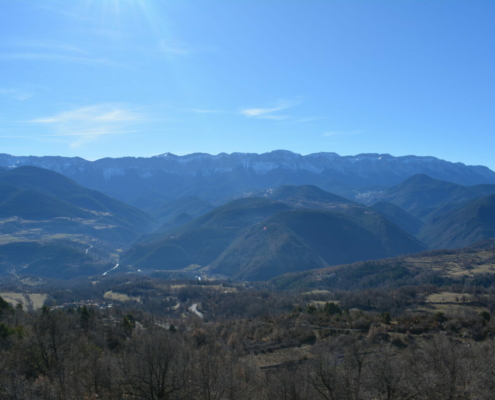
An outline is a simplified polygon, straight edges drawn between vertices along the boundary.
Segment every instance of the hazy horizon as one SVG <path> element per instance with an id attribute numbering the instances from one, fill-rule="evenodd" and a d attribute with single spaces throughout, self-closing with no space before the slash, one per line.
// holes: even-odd
<path id="1" fill-rule="evenodd" d="M 495 170 L 492 154 L 495 95 L 492 80 L 495 58 L 490 50 L 495 43 L 491 18 L 495 11 L 495 3 L 476 1 L 423 2 L 413 1 L 333 1 L 329 2 L 311 1 L 207 1 L 77 0 L 69 2 L 56 0 L 26 1 L 0 3 L 0 141 L 3 153 L 25 156 L 56 155 L 94 160 L 106 157 L 148 157 L 168 152 L 179 155 L 201 152 L 211 154 L 239 152 L 263 153 L 282 148 L 300 154 L 335 152 L 343 156 L 370 153 L 429 156 L 470 165 L 483 165 Z"/>

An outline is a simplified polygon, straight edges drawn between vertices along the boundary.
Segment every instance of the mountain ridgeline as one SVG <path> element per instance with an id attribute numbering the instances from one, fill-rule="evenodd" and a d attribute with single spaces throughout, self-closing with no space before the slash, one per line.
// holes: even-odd
<path id="1" fill-rule="evenodd" d="M 452 163 L 432 157 L 420 157 L 414 156 L 394 157 L 388 154 L 361 154 L 354 156 L 340 156 L 335 153 L 319 153 L 302 155 L 282 150 L 278 150 L 263 154 L 239 153 L 213 155 L 201 153 L 178 156 L 169 153 L 147 158 L 106 158 L 90 162 L 81 158 L 53 157 L 20 157 L 0 153 L 0 168 L 10 169 L 16 167 L 29 165 L 54 170 L 74 180 L 83 186 L 98 190 L 110 196 L 127 202 L 150 212 L 147 208 L 158 206 L 163 200 L 168 201 L 194 196 L 216 205 L 224 203 L 247 192 L 252 192 L 287 185 L 303 185 L 312 184 L 332 193 L 343 194 L 350 198 L 371 187 L 396 185 L 413 175 L 426 174 L 436 179 L 464 185 L 495 184 L 495 173 L 484 166 L 467 166 L 461 163 Z"/>
<path id="2" fill-rule="evenodd" d="M 475 199 L 460 207 L 439 216 L 435 218 L 422 229 L 418 237 L 433 248 L 458 248 L 466 246 L 482 240 L 495 237 L 495 195 L 490 195 Z"/>
<path id="3" fill-rule="evenodd" d="M 68 178 L 55 172 L 35 167 L 20 167 L 0 174 L 0 273 L 11 272 L 63 278 L 68 278 L 80 275 L 89 275 L 107 270 L 115 258 L 117 249 L 129 244 L 143 234 L 156 228 L 156 223 L 151 216 L 131 206 L 97 191 L 85 188 Z"/>
<path id="4" fill-rule="evenodd" d="M 379 200 L 391 202 L 415 217 L 425 222 L 441 214 L 454 209 L 470 200 L 495 193 L 495 184 L 482 184 L 471 186 L 465 186 L 445 181 L 438 180 L 424 174 L 420 174 L 411 177 L 398 185 L 388 188 L 377 194 L 369 198 L 367 202 Z"/>
<path id="5" fill-rule="evenodd" d="M 489 184 L 465 186 L 434 179 L 426 175 L 418 175 L 410 178 L 398 185 L 387 189 L 375 195 L 367 201 L 380 200 L 371 206 L 384 215 L 403 229 L 413 234 L 420 240 L 431 248 L 459 248 L 471 245 L 480 240 L 491 238 L 495 236 L 495 221 L 494 217 L 495 197 L 495 185 Z M 395 205 L 395 211 L 391 210 Z"/>
<path id="6" fill-rule="evenodd" d="M 122 256 L 122 263 L 141 269 L 176 270 L 193 265 L 201 272 L 246 280 L 264 280 L 288 271 L 299 271 L 337 264 L 411 253 L 426 250 L 425 246 L 372 209 L 312 186 L 285 186 L 266 193 L 266 197 L 249 197 L 232 201 L 173 230 L 159 230 L 155 233 L 143 237 Z"/>
<path id="7" fill-rule="evenodd" d="M 495 235 L 495 173 L 483 167 L 468 167 L 431 158 L 360 155 L 353 159 L 324 153 L 302 157 L 289 152 L 274 152 L 261 155 L 200 155 L 177 157 L 169 154 L 155 159 L 125 159 L 131 167 L 121 170 L 109 169 L 103 174 L 107 192 L 119 192 L 116 181 L 128 182 L 127 204 L 99 191 L 87 188 L 58 172 L 32 166 L 5 169 L 0 175 L 0 273 L 28 274 L 66 279 L 81 275 L 130 272 L 155 274 L 180 273 L 187 275 L 248 280 L 267 280 L 289 272 L 293 273 L 422 252 L 427 249 L 464 247 Z M 408 171 L 425 168 L 429 174 L 412 175 L 390 187 L 386 171 L 393 167 L 400 176 L 404 163 L 409 164 Z M 68 175 L 70 163 L 60 168 L 60 159 L 19 158 L 7 165 L 50 161 L 52 169 L 63 169 Z M 80 180 L 88 167 L 94 174 L 98 165 L 113 165 L 117 160 L 107 159 L 88 164 L 77 159 Z M 346 182 L 335 180 L 328 171 L 338 163 L 338 170 L 350 179 Z M 332 185 L 342 189 L 339 195 L 323 189 Z M 449 175 L 450 181 L 435 179 L 435 175 Z M 350 185 L 358 183 L 369 182 L 368 188 Z M 349 178 L 358 168 L 361 178 Z M 157 175 L 169 181 L 167 185 L 157 179 Z M 451 181 L 476 183 L 466 186 Z M 157 161 L 163 168 L 153 169 Z M 148 172 L 140 168 L 147 164 Z M 150 189 L 149 182 L 157 184 Z M 242 161 L 243 167 L 235 166 Z"/>
<path id="8" fill-rule="evenodd" d="M 129 205 L 105 195 L 100 192 L 86 188 L 60 174 L 47 170 L 35 167 L 20 167 L 4 173 L 0 175 L 0 184 L 8 186 L 8 190 L 2 190 L 1 200 L 8 205 L 3 210 L 3 216 L 16 215 L 8 203 L 14 204 L 19 197 L 22 201 L 17 204 L 17 212 L 23 214 L 28 213 L 34 219 L 42 219 L 47 213 L 54 217 L 77 216 L 84 217 L 97 216 L 102 221 L 111 223 L 117 226 L 131 230 L 136 234 L 141 234 L 153 228 L 155 222 L 149 215 Z M 41 212 L 37 216 L 36 212 Z"/>
<path id="9" fill-rule="evenodd" d="M 307 270 L 331 265 L 344 264 L 362 260 L 376 259 L 421 251 L 426 247 L 379 215 L 368 210 L 355 210 L 351 213 L 332 212 L 321 210 L 305 210 L 299 209 L 276 214 L 263 222 L 252 227 L 235 241 L 211 266 L 212 271 L 245 280 L 266 280 L 286 272 Z"/>

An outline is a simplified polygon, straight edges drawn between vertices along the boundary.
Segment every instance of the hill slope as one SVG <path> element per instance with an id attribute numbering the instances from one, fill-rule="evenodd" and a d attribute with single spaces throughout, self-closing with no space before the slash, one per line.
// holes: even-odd
<path id="1" fill-rule="evenodd" d="M 151 213 L 159 222 L 163 223 L 168 222 L 181 214 L 187 214 L 194 218 L 204 214 L 214 209 L 214 208 L 210 203 L 195 196 L 190 196 L 192 197 L 183 198 L 162 204 L 162 205 L 155 208 Z"/>
<path id="2" fill-rule="evenodd" d="M 391 202 L 381 201 L 370 206 L 376 211 L 385 217 L 403 230 L 413 235 L 418 234 L 420 230 L 424 223 Z"/>
<path id="3" fill-rule="evenodd" d="M 455 208 L 467 201 L 474 198 L 484 196 L 491 194 L 495 194 L 495 185 L 487 185 L 465 186 L 435 179 L 427 175 L 422 174 L 411 177 L 398 185 L 386 190 L 378 196 L 380 200 L 391 202 L 416 217 L 425 221 Z"/>
<path id="4" fill-rule="evenodd" d="M 144 269 L 179 269 L 191 264 L 207 265 L 219 256 L 243 229 L 276 213 L 290 209 L 287 205 L 282 203 L 260 198 L 248 198 L 233 201 L 193 220 L 171 231 L 166 230 L 166 226 L 159 232 L 140 238 L 139 242 L 126 252 L 122 259 L 123 263 L 131 264 L 137 268 Z"/>
<path id="5" fill-rule="evenodd" d="M 340 210 L 344 210 L 350 206 L 356 206 L 358 204 L 344 197 L 326 191 L 314 185 L 303 185 L 299 186 L 291 185 L 284 185 L 279 187 L 248 193 L 249 196 L 255 196 L 268 198 L 272 200 L 283 202 L 295 208 L 318 209 Z"/>
<path id="6" fill-rule="evenodd" d="M 295 210 L 277 214 L 254 226 L 234 242 L 210 267 L 210 271 L 231 276 L 237 279 L 254 280 L 264 280 L 291 271 L 298 271 L 339 264 L 411 253 L 423 250 L 426 247 L 379 215 L 365 210 L 356 210 L 350 214 L 326 211 L 306 210 Z"/>
<path id="7" fill-rule="evenodd" d="M 0 183 L 9 184 L 21 188 L 42 193 L 63 201 L 81 209 L 93 211 L 100 214 L 100 219 L 104 222 L 112 223 L 127 228 L 139 234 L 149 231 L 155 226 L 155 222 L 149 215 L 122 202 L 111 198 L 100 192 L 83 187 L 70 179 L 58 173 L 45 169 L 34 167 L 20 167 L 1 174 L 0 175 Z"/>
<path id="8" fill-rule="evenodd" d="M 0 206 L 0 218 L 18 217 L 31 220 L 42 220 L 65 217 L 68 218 L 91 218 L 91 213 L 72 204 L 49 195 L 38 191 L 24 189 L 0 182 L 0 191 L 1 195 Z"/>
<path id="9" fill-rule="evenodd" d="M 481 240 L 495 237 L 495 195 L 491 195 L 476 199 L 461 207 L 435 218 L 429 223 L 423 227 L 418 237 L 433 248 L 458 248 L 467 246 Z"/>
<path id="10" fill-rule="evenodd" d="M 275 201 L 267 198 L 249 197 L 230 202 L 177 228 L 163 226 L 161 231 L 143 237 L 122 256 L 122 263 L 141 269 L 181 269 L 193 264 L 199 267 L 206 267 L 210 273 L 226 275 L 239 279 L 265 279 L 292 270 L 302 270 L 358 260 L 372 259 L 424 250 L 425 246 L 373 210 L 313 187 L 285 187 L 280 190 L 276 189 L 267 194 L 283 201 Z"/>
<path id="11" fill-rule="evenodd" d="M 87 252 L 84 245 L 74 242 L 57 240 L 48 242 L 17 242 L 0 245 L 0 275 L 11 273 L 33 275 L 61 279 L 68 279 L 79 276 L 89 276 L 98 274 L 102 274 L 112 268 L 115 264 Z"/>
<path id="12" fill-rule="evenodd" d="M 96 191 L 85 188 L 66 177 L 55 172 L 34 167 L 21 167 L 0 174 L 0 274 L 12 272 L 62 278 L 69 278 L 81 275 L 88 275 L 107 270 L 118 257 L 119 248 L 129 244 L 142 234 L 147 232 L 155 226 L 154 220 L 146 214 L 128 205 Z"/>
<path id="13" fill-rule="evenodd" d="M 270 283 L 276 288 L 280 289 L 299 288 L 306 288 L 350 290 L 358 290 L 374 288 L 395 288 L 403 286 L 406 291 L 408 286 L 431 284 L 438 285 L 480 285 L 488 287 L 495 282 L 495 238 L 482 241 L 461 249 L 451 250 L 437 250 L 388 259 L 361 262 L 281 275 L 272 279 Z M 366 304 L 365 297 L 362 304 Z"/>

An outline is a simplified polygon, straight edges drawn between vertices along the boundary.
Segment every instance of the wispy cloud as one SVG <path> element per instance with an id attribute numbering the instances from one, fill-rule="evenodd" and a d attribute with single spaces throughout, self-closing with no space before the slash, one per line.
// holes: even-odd
<path id="1" fill-rule="evenodd" d="M 84 48 L 68 43 L 55 41 L 39 40 L 15 40 L 10 42 L 8 47 L 12 47 L 16 50 L 6 51 L 0 53 L 0 59 L 7 60 L 15 60 L 36 61 L 49 62 L 74 63 L 97 66 L 126 67 L 128 66 L 113 61 L 105 57 L 99 57 L 92 54 Z"/>
<path id="2" fill-rule="evenodd" d="M 64 112 L 48 118 L 35 119 L 31 122 L 46 123 L 57 123 L 80 122 L 82 121 L 87 123 L 114 122 L 132 121 L 139 119 L 139 115 L 135 113 L 114 105 L 104 104 L 102 105 L 98 105 L 76 109 L 71 111 Z"/>
<path id="3" fill-rule="evenodd" d="M 61 52 L 68 52 L 82 54 L 88 54 L 88 51 L 76 46 L 70 44 L 51 41 L 42 41 L 28 40 L 30 41 L 23 40 L 19 40 L 12 43 L 17 47 L 24 47 L 34 49 L 44 49 Z"/>
<path id="4" fill-rule="evenodd" d="M 251 108 L 241 109 L 240 112 L 243 115 L 250 118 L 268 119 L 275 120 L 280 120 L 287 119 L 289 116 L 281 115 L 273 115 L 274 113 L 291 108 L 299 104 L 299 102 L 280 101 L 276 106 L 265 108 Z"/>
<path id="5" fill-rule="evenodd" d="M 53 131 L 43 136 L 56 137 L 69 137 L 76 140 L 71 140 L 70 147 L 79 147 L 84 144 L 93 141 L 102 136 L 136 132 L 136 130 L 129 130 L 128 127 L 145 119 L 143 115 L 118 104 L 101 104 L 80 108 L 60 113 L 50 117 L 40 118 L 30 121 L 36 124 L 43 124 Z"/>
<path id="6" fill-rule="evenodd" d="M 241 110 L 241 114 L 242 114 L 248 117 L 274 117 L 266 114 L 268 114 L 283 110 L 287 107 L 274 107 L 272 108 L 255 108 L 245 109 Z"/>
<path id="7" fill-rule="evenodd" d="M 16 100 L 23 101 L 28 99 L 34 96 L 32 92 L 21 89 L 10 89 L 0 88 L 0 95 L 15 99 Z"/>

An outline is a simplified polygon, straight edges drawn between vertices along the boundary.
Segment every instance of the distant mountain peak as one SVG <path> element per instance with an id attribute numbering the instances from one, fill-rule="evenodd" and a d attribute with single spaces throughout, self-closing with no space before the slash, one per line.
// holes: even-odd
<path id="1" fill-rule="evenodd" d="M 417 174 L 410 177 L 403 182 L 402 181 L 402 185 L 405 185 L 413 183 L 428 183 L 428 184 L 437 182 L 441 182 L 440 180 L 432 178 L 432 177 L 426 174 Z"/>
<path id="2" fill-rule="evenodd" d="M 168 152 L 166 153 L 165 153 L 158 155 L 154 156 L 154 158 L 164 158 L 168 157 L 177 158 L 178 156 L 172 153 Z"/>

